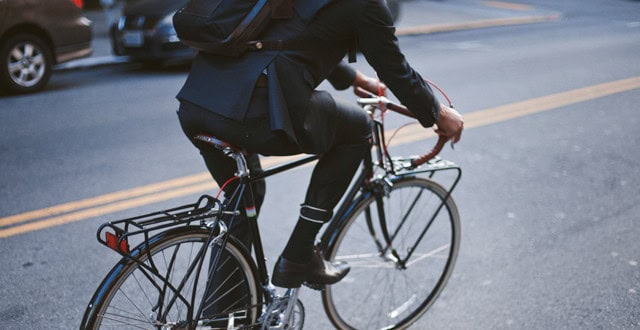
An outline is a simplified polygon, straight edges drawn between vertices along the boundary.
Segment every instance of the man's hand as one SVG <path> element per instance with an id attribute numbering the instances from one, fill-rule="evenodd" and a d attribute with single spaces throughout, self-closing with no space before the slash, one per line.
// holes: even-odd
<path id="1" fill-rule="evenodd" d="M 386 85 L 375 78 L 371 77 L 365 75 L 359 71 L 356 71 L 356 76 L 353 83 L 354 91 L 355 93 L 356 88 L 359 87 L 377 95 L 382 95 L 382 96 L 386 95 L 386 91 L 387 89 Z"/>
<path id="2" fill-rule="evenodd" d="M 451 139 L 452 145 L 456 143 L 461 139 L 461 135 L 463 130 L 464 123 L 462 115 L 454 109 L 447 106 L 441 104 L 441 109 L 438 121 L 436 122 L 437 127 L 435 131 L 438 135 L 445 136 Z"/>

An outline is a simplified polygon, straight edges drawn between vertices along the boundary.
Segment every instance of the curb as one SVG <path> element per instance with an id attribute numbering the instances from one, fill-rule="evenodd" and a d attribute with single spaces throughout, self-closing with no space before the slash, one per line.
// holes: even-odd
<path id="1" fill-rule="evenodd" d="M 129 63 L 131 59 L 127 56 L 118 56 L 113 55 L 109 56 L 89 57 L 68 62 L 64 63 L 54 66 L 53 71 L 67 71 L 83 69 L 104 66 L 114 65 L 124 63 Z"/>

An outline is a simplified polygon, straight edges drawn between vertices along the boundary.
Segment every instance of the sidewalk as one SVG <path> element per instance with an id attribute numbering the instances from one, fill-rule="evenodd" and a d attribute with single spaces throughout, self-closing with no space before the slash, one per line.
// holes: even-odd
<path id="1" fill-rule="evenodd" d="M 396 23 L 398 36 L 403 36 L 449 32 L 463 30 L 492 27 L 546 22 L 560 19 L 561 15 L 558 13 L 525 5 L 496 1 L 466 0 L 404 0 L 401 2 L 400 17 Z M 54 70 L 67 70 L 87 68 L 128 62 L 129 58 L 125 56 L 114 56 L 111 51 L 111 46 L 105 23 L 105 17 L 102 11 L 91 10 L 84 13 L 93 23 L 93 39 L 92 44 L 93 54 L 89 57 L 57 65 Z"/>

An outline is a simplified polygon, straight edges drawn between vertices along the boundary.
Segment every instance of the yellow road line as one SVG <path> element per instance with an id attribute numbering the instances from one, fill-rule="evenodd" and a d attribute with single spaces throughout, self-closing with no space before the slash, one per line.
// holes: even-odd
<path id="1" fill-rule="evenodd" d="M 208 172 L 201 173 L 135 188 L 73 202 L 63 204 L 43 209 L 32 211 L 3 218 L 0 218 L 0 226 L 5 226 L 49 216 L 48 218 L 22 225 L 0 230 L 0 238 L 6 237 L 87 219 L 141 206 L 189 195 L 214 190 L 217 186 Z M 286 162 L 299 157 L 300 156 L 290 156 L 288 157 L 273 157 L 264 159 L 262 166 L 267 167 Z"/>
<path id="2" fill-rule="evenodd" d="M 209 191 L 217 188 L 212 179 L 210 182 L 197 184 L 166 191 L 159 193 L 123 200 L 106 205 L 86 209 L 42 220 L 0 230 L 0 238 L 3 238 L 19 234 L 47 228 L 87 219 L 99 216 L 154 203 L 204 191 Z"/>
<path id="3" fill-rule="evenodd" d="M 460 23 L 446 24 L 419 25 L 405 28 L 398 28 L 396 31 L 396 35 L 401 36 L 405 36 L 436 33 L 443 32 L 464 30 L 485 28 L 502 26 L 506 26 L 526 24 L 540 23 L 558 20 L 561 16 L 553 14 L 555 15 L 517 17 L 479 20 Z"/>
<path id="4" fill-rule="evenodd" d="M 213 190 L 217 187 L 207 172 L 205 172 L 162 182 L 73 202 L 66 203 L 51 207 L 6 217 L 0 219 L 0 227 L 4 227 L 30 221 L 32 222 L 0 230 L 0 239 L 24 233 L 78 221 L 175 198 Z M 631 90 L 640 89 L 640 76 L 627 79 L 619 80 L 541 97 L 465 114 L 465 129 L 479 127 L 550 110 Z M 401 130 L 392 142 L 396 145 L 415 142 L 436 136 L 431 130 L 427 130 L 418 125 L 413 125 Z M 297 156 L 289 157 L 271 157 L 263 159 L 263 166 L 267 168 L 297 158 Z"/>
<path id="5" fill-rule="evenodd" d="M 209 174 L 205 172 L 180 178 L 157 183 L 126 190 L 120 191 L 91 198 L 75 201 L 33 211 L 6 217 L 0 219 L 0 227 L 16 224 L 44 217 L 49 217 L 58 215 L 85 208 L 106 204 L 125 199 L 135 198 L 136 197 L 169 189 L 174 189 L 178 187 L 203 181 L 210 178 Z"/>
<path id="6" fill-rule="evenodd" d="M 465 115 L 465 127 L 469 128 L 487 125 L 545 111 L 551 110 L 578 103 L 640 88 L 640 77 L 632 77 L 634 78 L 625 79 L 554 94 L 505 105 L 494 108 L 471 113 Z"/>
<path id="7" fill-rule="evenodd" d="M 570 105 L 640 88 L 640 77 L 630 78 L 596 85 L 558 93 L 514 103 L 464 114 L 465 125 L 465 129 L 489 125 L 533 114 L 560 108 L 564 106 Z M 425 129 L 418 125 L 413 125 L 401 130 L 393 140 L 395 144 L 409 143 L 436 136 L 433 132 Z"/>
<path id="8" fill-rule="evenodd" d="M 533 9 L 533 6 L 524 4 L 520 4 L 508 2 L 496 1 L 483 1 L 484 4 L 488 6 L 497 8 L 514 10 L 523 11 L 527 11 Z"/>

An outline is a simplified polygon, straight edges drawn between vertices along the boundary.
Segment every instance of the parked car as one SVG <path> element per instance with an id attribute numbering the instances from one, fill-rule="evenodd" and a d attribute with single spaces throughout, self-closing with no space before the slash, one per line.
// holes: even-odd
<path id="1" fill-rule="evenodd" d="M 126 2 L 123 9 L 123 13 L 118 22 L 111 30 L 112 45 L 114 54 L 119 55 L 125 55 L 135 60 L 150 62 L 171 62 L 191 60 L 195 55 L 196 51 L 181 43 L 174 29 L 172 19 L 175 12 L 186 4 L 187 0 L 135 0 Z"/>
<path id="2" fill-rule="evenodd" d="M 73 0 L 1 0 L 0 5 L 0 90 L 5 93 L 14 94 L 34 92 L 43 89 L 49 80 L 54 65 L 90 55 L 92 51 L 91 47 L 92 33 L 91 21 L 83 16 L 80 8 L 83 3 Z"/>

